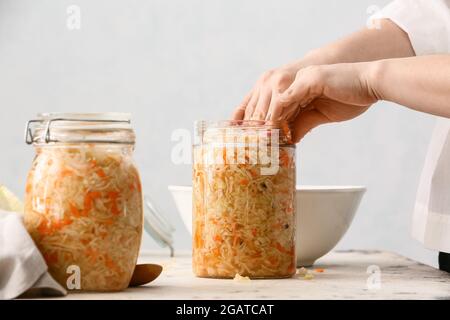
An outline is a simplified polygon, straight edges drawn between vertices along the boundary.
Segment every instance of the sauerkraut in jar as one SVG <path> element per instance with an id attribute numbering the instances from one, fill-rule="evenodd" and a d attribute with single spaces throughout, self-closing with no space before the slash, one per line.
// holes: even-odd
<path id="1" fill-rule="evenodd" d="M 193 266 L 194 272 L 198 277 L 233 278 L 237 275 L 253 278 L 283 278 L 290 277 L 296 273 L 295 240 L 295 189 L 296 181 L 295 158 L 295 145 L 291 142 L 290 130 L 286 123 L 271 123 L 263 121 L 225 121 L 213 123 L 199 122 L 197 126 L 198 140 L 194 146 L 193 185 Z"/>
<path id="2" fill-rule="evenodd" d="M 126 114 L 105 113 L 107 114 L 39 114 L 39 119 L 31 121 L 27 129 L 27 143 L 35 145 L 36 155 L 27 179 L 26 189 L 24 221 L 27 229 L 46 260 L 51 275 L 64 287 L 70 290 L 95 291 L 118 291 L 127 288 L 136 264 L 141 240 L 143 221 L 143 204 L 140 177 L 132 158 L 135 136 L 130 124 L 130 117 Z"/>

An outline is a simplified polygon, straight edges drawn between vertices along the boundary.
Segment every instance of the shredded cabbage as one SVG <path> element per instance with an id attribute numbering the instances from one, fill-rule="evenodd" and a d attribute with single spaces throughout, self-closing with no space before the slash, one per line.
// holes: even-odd
<path id="1" fill-rule="evenodd" d="M 22 214 L 23 212 L 23 205 L 19 199 L 8 189 L 4 186 L 0 184 L 0 209 L 2 210 L 16 212 Z"/>
<path id="2" fill-rule="evenodd" d="M 263 175 L 261 169 L 266 166 L 251 158 L 253 148 L 258 148 L 252 143 L 261 140 L 253 135 L 246 137 L 245 142 L 239 146 L 230 154 L 229 144 L 222 145 L 216 141 L 226 142 L 236 141 L 229 131 L 225 137 L 217 132 L 207 135 L 208 141 L 194 147 L 193 190 L 193 268 L 196 275 L 201 277 L 234 278 L 236 274 L 244 277 L 257 278 L 277 278 L 290 277 L 296 273 L 295 262 L 295 149 L 292 145 L 278 146 L 279 158 L 279 170 L 274 175 Z M 243 150 L 245 156 L 243 164 L 236 161 L 237 154 Z M 204 160 L 218 157 L 222 157 L 222 161 L 209 162 Z"/>
<path id="3" fill-rule="evenodd" d="M 139 250 L 142 232 L 143 216 L 141 184 L 138 172 L 131 159 L 131 147 L 104 145 L 65 145 L 55 146 L 37 147 L 37 156 L 27 179 L 24 220 L 26 227 L 46 260 L 51 275 L 65 287 L 69 275 L 68 266 L 78 266 L 80 271 L 81 291 L 116 291 L 125 289 L 128 285 L 135 267 Z"/>

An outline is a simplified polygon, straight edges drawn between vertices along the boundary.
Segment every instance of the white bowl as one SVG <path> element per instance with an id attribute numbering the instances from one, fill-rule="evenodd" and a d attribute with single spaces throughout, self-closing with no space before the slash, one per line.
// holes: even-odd
<path id="1" fill-rule="evenodd" d="M 310 266 L 314 264 L 316 260 L 328 253 L 337 245 L 347 231 L 355 215 L 366 189 L 365 187 L 355 186 L 299 186 L 296 191 L 297 219 L 296 243 L 297 261 L 297 266 Z"/>
<path id="2" fill-rule="evenodd" d="M 314 264 L 316 260 L 328 253 L 337 245 L 348 229 L 353 219 L 365 192 L 367 188 L 360 186 L 298 186 L 296 191 L 297 213 L 297 229 L 296 240 L 297 266 L 310 266 Z M 182 186 L 168 186 L 181 217 L 188 230 L 192 233 L 192 187 Z"/>
<path id="3" fill-rule="evenodd" d="M 184 186 L 169 186 L 168 188 L 171 193 L 173 198 L 175 202 L 176 207 L 186 227 L 192 236 L 192 187 Z"/>

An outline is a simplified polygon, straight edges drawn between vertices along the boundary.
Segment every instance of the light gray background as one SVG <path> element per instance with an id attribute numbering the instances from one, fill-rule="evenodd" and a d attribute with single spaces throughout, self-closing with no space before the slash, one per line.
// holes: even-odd
<path id="1" fill-rule="evenodd" d="M 368 17 L 367 8 L 372 5 L 383 6 L 387 1 L 363 0 L 332 1 L 190 0 L 59 0 L 0 0 L 0 133 L 2 144 L 0 156 L 0 181 L 22 196 L 26 174 L 33 156 L 33 149 L 24 144 L 22 135 L 25 122 L 41 111 L 123 111 L 132 113 L 138 137 L 136 159 L 142 172 L 145 192 L 151 194 L 177 228 L 175 243 L 177 249 L 190 249 L 190 238 L 177 214 L 167 189 L 168 184 L 190 185 L 191 176 L 190 165 L 173 165 L 170 160 L 172 130 L 179 128 L 191 129 L 195 119 L 226 119 L 263 71 L 302 56 L 310 49 L 326 43 L 364 26 Z M 421 169 L 434 122 L 433 117 L 410 111 L 391 103 L 379 103 L 360 118 L 345 124 L 324 126 L 315 130 L 298 147 L 298 178 L 301 184 L 363 184 L 369 189 L 351 228 L 338 248 L 369 248 L 391 250 L 436 266 L 436 254 L 423 248 L 410 237 L 410 219 Z M 73 3 L 81 7 L 81 30 L 71 31 L 66 27 L 67 7 Z M 147 235 L 144 242 L 145 248 L 158 248 Z"/>

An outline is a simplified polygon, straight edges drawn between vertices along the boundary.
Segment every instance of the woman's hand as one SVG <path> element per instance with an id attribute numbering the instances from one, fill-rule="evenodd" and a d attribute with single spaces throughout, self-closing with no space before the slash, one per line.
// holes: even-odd
<path id="1" fill-rule="evenodd" d="M 325 123 L 345 121 L 356 117 L 365 111 L 374 103 L 379 100 L 385 100 L 400 104 L 415 110 L 444 117 L 450 118 L 450 109 L 449 105 L 450 97 L 450 54 L 414 57 L 382 60 L 370 62 L 332 64 L 305 67 L 298 70 L 290 85 L 282 93 L 272 94 L 269 109 L 265 114 L 263 109 L 255 109 L 259 119 L 277 120 L 286 120 L 291 123 L 294 131 L 293 136 L 296 143 L 314 127 Z M 286 75 L 285 82 L 280 81 L 275 83 L 286 85 L 290 78 Z M 247 107 L 244 112 L 247 116 Z"/>
<path id="2" fill-rule="evenodd" d="M 315 66 L 307 67 L 298 71 L 295 80 L 273 105 L 269 120 L 286 120 L 292 124 L 295 143 L 304 137 L 310 130 L 319 125 L 332 122 L 338 122 L 352 119 L 363 113 L 374 103 L 378 100 L 371 84 L 371 63 L 359 63 L 351 64 L 342 64 Z"/>
<path id="3" fill-rule="evenodd" d="M 365 82 L 366 75 L 360 72 L 368 66 L 363 63 L 352 66 L 339 63 L 356 63 L 386 59 L 408 57 L 415 56 L 407 34 L 393 22 L 387 19 L 378 20 L 380 28 L 372 29 L 365 28 L 357 32 L 324 47 L 314 50 L 299 61 L 265 73 L 235 111 L 233 115 L 234 120 L 249 119 L 267 120 L 288 117 L 290 121 L 294 121 L 296 128 L 294 133 L 298 142 L 311 128 L 322 123 L 345 120 L 356 116 L 364 111 L 376 100 Z M 281 96 L 295 82 L 291 96 Z M 351 93 L 347 89 L 352 86 L 360 88 L 356 91 Z M 298 87 L 304 85 L 313 91 L 308 92 Z"/>
<path id="4" fill-rule="evenodd" d="M 337 122 L 352 119 L 367 110 L 377 99 L 370 84 L 371 63 L 346 63 L 342 64 L 308 66 L 295 71 L 291 69 L 283 69 L 267 73 L 260 79 L 252 92 L 243 103 L 235 112 L 235 119 L 251 119 L 286 120 L 293 125 L 295 143 L 299 141 L 305 134 L 318 125 L 331 122 Z"/>
<path id="5" fill-rule="evenodd" d="M 279 97 L 293 82 L 299 69 L 305 64 L 300 63 L 287 65 L 277 69 L 267 71 L 259 78 L 254 87 L 246 96 L 239 106 L 235 111 L 233 115 L 233 119 L 240 120 L 270 120 L 270 112 L 276 105 Z"/>

